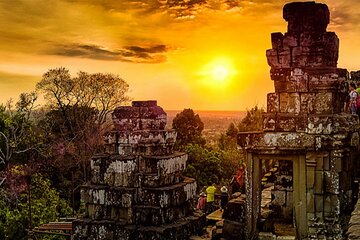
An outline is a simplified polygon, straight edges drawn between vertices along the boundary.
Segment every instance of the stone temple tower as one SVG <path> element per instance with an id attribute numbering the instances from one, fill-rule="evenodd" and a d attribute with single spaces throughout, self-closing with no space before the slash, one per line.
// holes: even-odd
<path id="1" fill-rule="evenodd" d="M 161 107 L 157 106 L 156 101 L 134 101 L 131 106 L 124 106 L 116 108 L 113 113 L 113 120 L 114 130 L 105 135 L 105 153 L 93 156 L 91 160 L 91 182 L 81 188 L 81 199 L 85 204 L 86 216 L 73 222 L 74 240 L 144 240 L 187 239 L 201 230 L 205 222 L 204 216 L 193 213 L 192 201 L 196 193 L 196 183 L 194 179 L 182 177 L 182 172 L 186 169 L 187 154 L 173 151 L 177 132 L 165 130 L 166 120 L 166 114 Z"/>
<path id="2" fill-rule="evenodd" d="M 359 145 L 359 120 L 357 116 L 344 113 L 343 110 L 345 98 L 347 94 L 347 70 L 337 68 L 339 40 L 335 33 L 326 31 L 330 16 L 328 6 L 313 2 L 297 2 L 286 4 L 283 9 L 283 17 L 289 23 L 286 34 L 276 33 L 271 34 L 272 49 L 267 50 L 266 55 L 271 68 L 270 75 L 275 87 L 275 92 L 267 95 L 267 112 L 263 114 L 263 132 L 239 134 L 238 143 L 246 149 L 247 167 L 247 196 L 246 203 L 248 239 L 256 236 L 258 231 L 263 231 L 260 226 L 261 179 L 264 175 L 263 166 L 265 161 L 277 161 L 280 173 L 272 193 L 273 210 L 279 218 L 290 218 L 296 231 L 297 239 L 341 239 L 345 214 L 351 209 L 352 197 L 352 185 L 354 178 L 354 155 Z"/>

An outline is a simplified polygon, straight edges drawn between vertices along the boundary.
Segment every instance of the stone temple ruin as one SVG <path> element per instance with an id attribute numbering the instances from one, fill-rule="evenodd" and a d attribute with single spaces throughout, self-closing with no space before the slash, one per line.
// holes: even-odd
<path id="1" fill-rule="evenodd" d="M 271 33 L 272 49 L 267 50 L 266 54 L 270 70 L 271 78 L 274 82 L 275 92 L 267 95 L 267 112 L 263 114 L 263 132 L 251 133 L 243 133 L 239 135 L 239 144 L 246 149 L 247 174 L 246 199 L 245 213 L 247 230 L 243 239 L 251 239 L 265 231 L 264 227 L 279 219 L 292 223 L 298 239 L 341 239 L 346 222 L 345 215 L 350 213 L 353 205 L 353 184 L 355 173 L 355 154 L 359 146 L 359 120 L 357 116 L 343 113 L 344 100 L 347 94 L 347 70 L 337 68 L 339 40 L 335 33 L 326 31 L 330 16 L 327 5 L 313 2 L 297 2 L 284 5 L 283 16 L 288 23 L 287 33 Z M 278 171 L 275 177 L 270 206 L 273 213 L 265 219 L 260 210 L 262 191 L 261 183 L 269 162 L 277 167 Z"/>
<path id="2" fill-rule="evenodd" d="M 246 197 L 231 200 L 224 212 L 223 238 L 229 239 L 342 239 L 358 190 L 353 182 L 359 175 L 356 169 L 360 169 L 356 161 L 359 147 L 359 116 L 343 113 L 343 105 L 348 92 L 346 69 L 337 68 L 339 40 L 335 33 L 326 31 L 331 16 L 326 5 L 313 2 L 297 2 L 284 5 L 283 16 L 288 23 L 286 34 L 276 33 L 271 34 L 272 49 L 267 50 L 266 54 L 276 92 L 267 95 L 267 112 L 263 113 L 263 132 L 239 133 L 238 144 L 245 149 L 247 170 L 246 183 Z M 196 193 L 196 180 L 181 176 L 186 166 L 187 154 L 173 151 L 177 133 L 165 130 L 166 114 L 154 101 L 137 101 L 128 107 L 118 107 L 113 114 L 114 130 L 105 136 L 105 152 L 91 158 L 91 182 L 81 188 L 81 197 L 86 209 L 86 216 L 73 222 L 73 240 L 130 240 L 151 239 L 155 240 L 186 239 L 202 230 L 205 224 L 204 216 L 193 212 L 192 201 Z M 349 224 L 348 239 L 360 239 L 358 220 L 360 215 L 360 200 Z M 294 233 L 294 238 L 280 238 L 274 235 L 274 225 L 278 222 L 285 222 L 291 225 Z M 270 192 L 269 201 L 264 208 L 264 191 Z M 272 188 L 265 188 L 270 183 Z"/>
<path id="3" fill-rule="evenodd" d="M 176 132 L 165 130 L 166 120 L 166 114 L 161 107 L 157 106 L 156 101 L 134 101 L 131 106 L 117 107 L 113 113 L 114 130 L 107 134 L 105 138 L 105 153 L 93 156 L 91 160 L 91 183 L 82 187 L 81 192 L 81 200 L 85 203 L 86 215 L 83 219 L 75 220 L 73 224 L 74 240 L 125 240 L 148 239 L 160 240 L 167 239 L 188 239 L 190 235 L 195 234 L 202 230 L 206 218 L 201 214 L 194 214 L 192 201 L 196 193 L 196 183 L 194 179 L 182 177 L 182 172 L 186 169 L 187 154 L 179 152 L 174 152 L 173 148 L 176 140 Z"/>

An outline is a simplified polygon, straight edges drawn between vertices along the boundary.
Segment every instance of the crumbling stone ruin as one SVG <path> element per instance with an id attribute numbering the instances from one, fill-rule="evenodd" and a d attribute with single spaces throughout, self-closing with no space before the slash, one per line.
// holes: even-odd
<path id="1" fill-rule="evenodd" d="M 271 68 L 270 75 L 275 87 L 275 92 L 267 95 L 267 112 L 263 114 L 263 132 L 239 134 L 238 143 L 246 150 L 247 176 L 245 212 L 246 224 L 246 231 L 241 239 L 253 239 L 263 231 L 261 223 L 265 221 L 260 211 L 262 190 L 261 183 L 264 162 L 268 161 L 277 162 L 278 172 L 272 193 L 271 203 L 273 214 L 269 215 L 293 221 L 297 239 L 342 239 L 347 214 L 351 212 L 354 187 L 353 183 L 356 166 L 354 160 L 359 144 L 359 116 L 343 113 L 344 100 L 347 94 L 347 70 L 337 68 L 339 40 L 335 33 L 326 31 L 330 16 L 328 6 L 313 2 L 297 2 L 286 4 L 283 9 L 283 17 L 288 23 L 287 33 L 271 33 L 272 49 L 267 50 L 266 55 Z"/>
<path id="2" fill-rule="evenodd" d="M 196 192 L 196 183 L 194 179 L 183 177 L 182 174 L 186 167 L 187 153 L 175 152 L 173 148 L 176 140 L 176 132 L 171 130 L 165 130 L 166 120 L 166 114 L 161 107 L 157 106 L 156 101 L 134 101 L 131 106 L 123 106 L 115 109 L 112 116 L 114 129 L 105 136 L 105 153 L 94 155 L 91 160 L 91 182 L 81 188 L 81 199 L 85 204 L 86 214 L 84 218 L 73 222 L 73 228 L 74 240 L 126 240 L 149 239 L 156 240 L 175 239 L 186 239 L 202 230 L 206 220 L 202 214 L 194 214 L 192 202 Z"/>

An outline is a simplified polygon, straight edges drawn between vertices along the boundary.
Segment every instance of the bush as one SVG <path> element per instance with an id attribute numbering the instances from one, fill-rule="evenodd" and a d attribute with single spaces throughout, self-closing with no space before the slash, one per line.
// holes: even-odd
<path id="1" fill-rule="evenodd" d="M 42 224 L 57 220 L 61 217 L 69 216 L 71 213 L 71 209 L 66 201 L 60 198 L 58 193 L 51 185 L 50 181 L 39 174 L 32 175 L 31 186 L 31 199 L 32 227 L 38 226 Z M 30 226 L 29 213 L 29 196 L 28 192 L 22 192 L 16 199 L 12 201 L 7 197 L 5 193 L 1 193 L 0 202 L 0 239 L 9 240 L 26 240 L 27 230 Z M 42 239 L 60 239 L 62 238 L 47 236 Z"/>

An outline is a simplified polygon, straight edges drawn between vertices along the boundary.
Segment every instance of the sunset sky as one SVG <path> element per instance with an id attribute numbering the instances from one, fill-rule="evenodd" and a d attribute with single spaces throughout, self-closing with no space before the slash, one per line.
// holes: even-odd
<path id="1" fill-rule="evenodd" d="M 92 73 L 99 72 L 109 72 L 117 74 L 130 84 L 130 97 L 135 100 L 157 99 L 159 105 L 169 110 L 192 108 L 196 110 L 243 110 L 256 105 L 265 106 L 267 93 L 273 91 L 273 84 L 269 76 L 269 67 L 266 62 L 265 51 L 271 47 L 270 36 L 271 32 L 285 32 L 287 24 L 282 17 L 282 8 L 286 1 L 196 0 L 115 0 L 111 1 L 89 0 L 78 1 L 72 0 L 0 0 L 0 102 L 4 102 L 10 97 L 15 98 L 22 92 L 34 90 L 35 84 L 48 69 L 62 66 L 68 68 L 74 76 L 80 70 Z M 340 55 L 338 66 L 350 70 L 360 70 L 360 1 L 356 0 L 348 1 L 329 0 L 323 2 L 329 6 L 332 19 L 327 31 L 335 31 L 340 39 Z"/>

